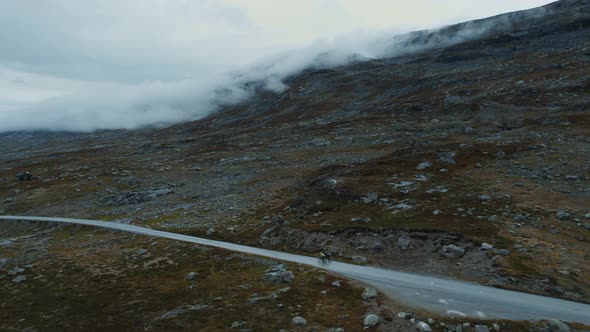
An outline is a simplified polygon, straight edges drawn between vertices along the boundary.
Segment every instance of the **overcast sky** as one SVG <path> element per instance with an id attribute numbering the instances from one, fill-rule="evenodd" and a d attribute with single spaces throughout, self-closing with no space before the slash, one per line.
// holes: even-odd
<path id="1" fill-rule="evenodd" d="M 281 77 L 310 64 L 318 52 L 332 51 L 343 57 L 354 53 L 375 56 L 367 45 L 370 40 L 413 30 L 439 27 L 444 25 L 547 4 L 548 0 L 501 0 L 487 1 L 465 0 L 259 0 L 97 0 L 93 1 L 61 0 L 0 0 L 0 131 L 29 129 L 82 130 L 125 128 L 163 124 L 199 118 L 208 114 L 221 102 L 232 102 L 248 96 L 236 86 L 234 73 L 251 72 L 253 78 L 269 74 L 249 70 L 278 54 L 292 54 L 272 69 L 276 80 L 268 87 L 281 89 Z M 234 91 L 230 97 L 222 98 L 214 92 L 222 89 Z"/>

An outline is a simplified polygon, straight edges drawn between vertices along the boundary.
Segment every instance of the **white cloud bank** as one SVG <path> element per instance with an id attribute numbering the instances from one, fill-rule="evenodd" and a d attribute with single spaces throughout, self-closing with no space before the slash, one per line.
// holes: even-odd
<path id="1" fill-rule="evenodd" d="M 353 57 L 382 57 L 398 53 L 390 39 L 394 34 L 417 29 L 428 28 L 515 10 L 538 6 L 551 2 L 547 0 L 498 0 L 484 3 L 471 0 L 418 0 L 414 1 L 390 0 L 169 0 L 99 0 L 91 2 L 68 0 L 0 0 L 0 131 L 27 130 L 54 130 L 85 131 L 162 125 L 204 117 L 223 104 L 236 102 L 248 97 L 249 93 L 242 83 L 251 80 L 264 80 L 269 88 L 280 89 L 284 77 L 313 65 L 333 65 L 345 63 Z M 478 31 L 464 31 L 471 34 Z"/>

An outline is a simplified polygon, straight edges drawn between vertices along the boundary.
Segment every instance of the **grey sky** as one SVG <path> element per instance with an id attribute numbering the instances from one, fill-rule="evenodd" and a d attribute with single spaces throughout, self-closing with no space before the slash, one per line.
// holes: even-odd
<path id="1" fill-rule="evenodd" d="M 311 64 L 318 52 L 331 50 L 335 56 L 344 58 L 355 53 L 376 56 L 368 44 L 377 38 L 417 29 L 432 28 L 447 24 L 538 6 L 551 2 L 546 0 L 503 0 L 485 1 L 463 0 L 293 0 L 99 0 L 90 2 L 71 0 L 0 0 L 0 131 L 28 129 L 85 130 L 113 128 L 130 128 L 199 118 L 211 112 L 220 101 L 213 91 L 227 87 L 234 91 L 233 97 L 222 101 L 232 102 L 247 96 L 236 86 L 232 73 L 246 72 L 253 78 L 275 77 L 268 84 L 280 89 L 280 78 Z M 271 72 L 249 70 L 252 66 L 272 58 L 272 54 L 292 54 L 274 65 Z"/>

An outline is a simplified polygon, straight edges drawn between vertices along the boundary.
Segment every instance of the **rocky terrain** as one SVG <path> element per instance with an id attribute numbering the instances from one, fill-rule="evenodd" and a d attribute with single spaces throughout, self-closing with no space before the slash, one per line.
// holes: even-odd
<path id="1" fill-rule="evenodd" d="M 0 133 L 0 214 L 54 216 L 108 220 L 311 255 L 327 249 L 339 260 L 389 267 L 406 271 L 475 281 L 483 284 L 590 303 L 590 37 L 590 0 L 562 0 L 543 8 L 410 35 L 403 38 L 408 51 L 396 57 L 349 64 L 341 67 L 311 69 L 287 79 L 288 89 L 280 93 L 261 91 L 245 103 L 225 108 L 207 118 L 162 129 L 96 132 L 89 134 L 43 133 Z M 106 328 L 231 330 L 328 329 L 362 330 L 367 312 L 377 315 L 376 330 L 415 330 L 419 323 L 397 315 L 395 299 L 366 300 L 358 286 L 334 287 L 335 277 L 301 266 L 289 266 L 295 281 L 277 284 L 264 279 L 265 271 L 276 264 L 206 248 L 76 227 L 2 222 L 0 263 L 1 329 L 55 329 Z M 447 321 L 448 325 L 430 324 L 432 329 L 469 331 L 479 324 L 517 324 L 503 322 L 473 322 L 457 329 L 459 322 Z M 468 29 L 479 31 L 476 37 L 453 43 L 442 42 Z M 17 171 L 31 171 L 34 181 L 16 182 Z M 304 317 L 306 325 L 296 326 L 295 317 Z M 510 325 L 509 331 L 533 327 Z M 195 279 L 184 280 L 193 271 Z"/>

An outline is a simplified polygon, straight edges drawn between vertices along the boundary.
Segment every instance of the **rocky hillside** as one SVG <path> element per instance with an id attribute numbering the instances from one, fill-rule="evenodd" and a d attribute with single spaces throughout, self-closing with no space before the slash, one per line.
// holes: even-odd
<path id="1" fill-rule="evenodd" d="M 355 63 L 335 68 L 311 69 L 287 79 L 288 89 L 280 93 L 261 91 L 249 101 L 224 109 L 205 119 L 161 129 L 98 132 L 92 134 L 0 133 L 0 213 L 111 220 L 313 255 L 324 249 L 333 252 L 336 259 L 474 281 L 484 284 L 587 302 L 590 293 L 590 0 L 562 0 L 542 8 L 396 37 L 393 44 L 402 48 L 396 57 Z M 67 266 L 81 279 L 96 272 L 100 255 L 62 260 L 54 257 L 85 255 L 88 250 L 108 251 L 119 279 L 138 272 L 152 257 L 133 251 L 151 245 L 143 239 L 100 232 L 117 245 L 106 245 L 86 231 L 67 227 L 56 232 L 47 227 L 42 248 L 60 255 L 29 256 L 29 277 L 36 283 L 13 283 L 11 276 L 0 280 L 1 293 L 21 294 L 26 302 L 42 306 L 27 293 L 52 283 L 65 272 L 40 272 L 42 262 Z M 294 279 L 309 281 L 310 288 L 289 298 L 291 309 L 279 312 L 288 319 L 273 328 L 289 328 L 291 316 L 308 315 L 310 326 L 360 328 L 362 313 L 376 309 L 383 322 L 387 315 L 362 301 L 352 288 L 339 296 L 353 296 L 339 312 L 349 318 L 333 321 L 299 308 L 308 291 L 321 291 L 313 273 L 303 268 Z M 229 258 L 212 261 L 204 285 L 212 291 L 207 307 L 187 310 L 209 310 L 226 305 L 225 300 L 213 305 L 217 273 L 242 268 L 261 275 L 261 263 Z M 169 309 L 188 304 L 182 276 L 199 263 L 182 258 L 174 268 L 176 281 L 161 287 L 174 294 Z M 155 321 L 144 328 L 162 328 L 166 324 L 216 329 L 200 321 Z M 30 182 L 15 182 L 14 173 L 23 170 L 38 177 Z M 11 268 L 24 257 L 15 249 L 7 259 Z M 270 305 L 252 314 L 257 318 L 280 309 Z M 185 252 L 185 248 L 166 243 L 162 252 Z M 280 291 L 276 286 L 254 285 L 265 294 Z M 165 316 L 156 308 L 137 304 L 141 310 Z M 2 310 L 15 305 L 2 299 Z M 231 316 L 232 322 L 255 320 Z M 122 255 L 133 256 L 129 267 Z M 15 321 L 4 327 L 24 327 Z M 171 272 L 164 268 L 152 278 Z M 305 289 L 303 281 L 296 289 Z"/>

